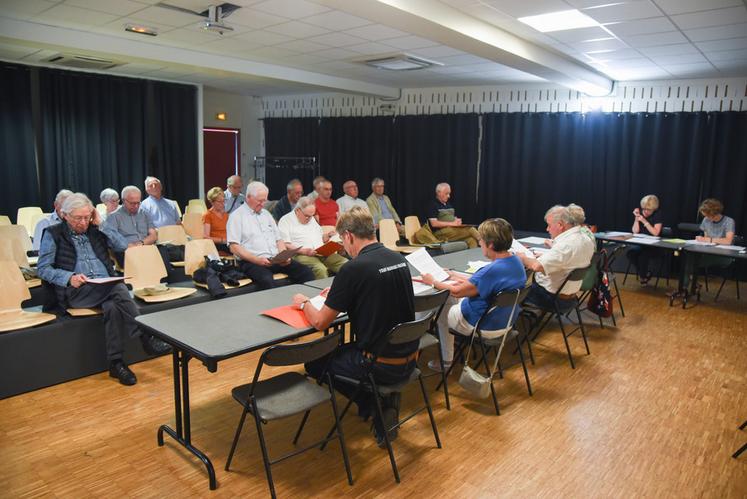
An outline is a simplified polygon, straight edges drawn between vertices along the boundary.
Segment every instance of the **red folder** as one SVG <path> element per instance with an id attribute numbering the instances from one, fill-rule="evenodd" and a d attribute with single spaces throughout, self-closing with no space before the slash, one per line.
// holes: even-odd
<path id="1" fill-rule="evenodd" d="M 274 318 L 283 322 L 296 329 L 305 329 L 311 327 L 311 325 L 306 318 L 303 311 L 291 305 L 286 305 L 263 311 L 261 314 Z"/>
<path id="2" fill-rule="evenodd" d="M 336 242 L 332 241 L 328 241 L 327 243 L 321 246 L 315 250 L 317 254 L 322 255 L 320 256 L 327 257 L 343 249 L 342 245 Z"/>

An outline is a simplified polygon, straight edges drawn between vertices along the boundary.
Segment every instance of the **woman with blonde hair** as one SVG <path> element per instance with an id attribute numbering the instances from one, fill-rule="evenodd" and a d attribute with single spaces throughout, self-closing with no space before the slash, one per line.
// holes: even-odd
<path id="1" fill-rule="evenodd" d="M 660 236 L 663 224 L 662 224 L 659 210 L 659 198 L 655 195 L 651 194 L 643 197 L 640 201 L 640 207 L 633 210 L 634 219 L 632 230 L 633 234 L 642 234 L 659 237 Z M 627 253 L 627 257 L 636 267 L 640 284 L 646 286 L 652 275 L 649 269 L 649 263 L 652 257 L 657 255 L 656 249 L 652 248 L 637 246 L 633 246 Z"/>
<path id="2" fill-rule="evenodd" d="M 225 195 L 223 190 L 219 187 L 213 187 L 207 193 L 207 198 L 211 204 L 211 208 L 203 215 L 204 233 L 205 237 L 214 241 L 219 251 L 228 252 L 226 227 L 229 215 L 225 210 Z"/>

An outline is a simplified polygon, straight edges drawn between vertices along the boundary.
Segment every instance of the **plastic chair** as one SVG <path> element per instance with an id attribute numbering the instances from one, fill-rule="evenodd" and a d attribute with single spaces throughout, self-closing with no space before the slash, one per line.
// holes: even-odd
<path id="1" fill-rule="evenodd" d="M 443 310 L 444 305 L 449 295 L 449 290 L 443 290 L 433 293 L 427 293 L 414 296 L 414 305 L 416 313 L 435 311 L 427 334 L 423 335 L 420 339 L 420 343 L 418 348 L 420 351 L 433 346 L 437 346 L 438 359 L 442 370 L 438 373 L 425 374 L 422 378 L 427 378 L 433 376 L 440 376 L 444 394 L 445 402 L 447 410 L 450 410 L 450 401 L 448 391 L 446 372 L 438 334 L 438 320 Z"/>
<path id="2" fill-rule="evenodd" d="M 32 237 L 35 233 L 36 227 L 39 222 L 43 219 L 47 218 L 50 215 L 46 213 L 37 213 L 32 216 L 30 226 L 32 232 L 31 233 Z"/>
<path id="3" fill-rule="evenodd" d="M 182 226 L 187 235 L 192 239 L 201 239 L 205 238 L 204 231 L 203 214 L 196 212 L 188 212 L 184 214 L 182 221 Z"/>
<path id="4" fill-rule="evenodd" d="M 379 223 L 380 242 L 390 250 L 402 253 L 411 253 L 421 249 L 420 247 L 406 246 L 399 246 L 396 244 L 399 239 L 399 233 L 396 227 L 394 220 L 390 219 L 382 219 Z"/>
<path id="5" fill-rule="evenodd" d="M 196 239 L 188 242 L 185 246 L 185 274 L 189 276 L 193 275 L 195 271 L 205 266 L 205 256 L 211 255 L 219 258 L 219 253 L 213 241 L 209 239 Z M 246 286 L 253 281 L 248 278 L 238 280 L 239 286 L 231 286 L 222 282 L 224 288 L 229 289 Z M 206 284 L 194 282 L 195 286 L 207 288 Z"/>
<path id="6" fill-rule="evenodd" d="M 335 395 L 331 376 L 325 372 L 327 388 L 321 386 L 297 372 L 286 372 L 264 380 L 259 379 L 263 366 L 284 367 L 299 365 L 316 360 L 332 353 L 340 344 L 340 333 L 337 331 L 314 341 L 301 344 L 278 345 L 265 350 L 261 356 L 251 383 L 232 388 L 232 396 L 243 408 L 225 467 L 228 472 L 248 412 L 254 417 L 267 479 L 272 497 L 276 495 L 271 469 L 272 465 L 336 439 L 340 442 L 348 483 L 353 486 L 353 480 Z M 330 402 L 335 421 L 333 431 L 324 439 L 275 459 L 270 459 L 262 426 L 270 421 L 304 413 L 303 418 L 293 440 L 295 447 L 311 410 L 325 403 Z"/>
<path id="7" fill-rule="evenodd" d="M 15 261 L 2 260 L 0 264 L 0 287 L 3 291 L 0 295 L 0 332 L 11 331 L 31 327 L 53 321 L 57 317 L 52 314 L 41 312 L 32 312 L 24 311 L 21 306 L 22 302 L 31 298 L 31 295 L 22 274 Z"/>
<path id="8" fill-rule="evenodd" d="M 192 206 L 199 206 L 205 208 L 207 211 L 207 207 L 205 201 L 202 199 L 189 199 L 188 202 L 187 207 Z"/>
<path id="9" fill-rule="evenodd" d="M 405 234 L 407 239 L 411 245 L 416 244 L 414 240 L 414 234 L 422 227 L 417 216 L 406 216 L 404 222 L 405 230 Z"/>
<path id="10" fill-rule="evenodd" d="M 0 225 L 0 238 L 5 239 L 15 239 L 19 241 L 24 252 L 32 251 L 32 246 L 31 239 L 25 226 L 20 225 Z"/>
<path id="11" fill-rule="evenodd" d="M 185 215 L 191 213 L 196 213 L 201 215 L 207 212 L 207 208 L 203 205 L 195 204 L 191 204 L 193 205 L 188 205 L 185 210 Z"/>
<path id="12" fill-rule="evenodd" d="M 172 200 L 172 201 L 177 212 L 179 218 L 182 218 L 183 214 L 179 204 L 176 200 Z"/>
<path id="13" fill-rule="evenodd" d="M 40 207 L 20 207 L 17 211 L 17 216 L 16 223 L 17 225 L 25 227 L 29 236 L 29 237 L 33 236 L 33 229 L 32 222 L 34 215 L 44 213 Z"/>
<path id="14" fill-rule="evenodd" d="M 7 261 L 14 261 L 18 267 L 30 268 L 30 266 L 26 253 L 22 248 L 21 243 L 18 239 L 4 238 L 0 238 L 0 260 Z M 41 279 L 35 278 L 37 279 L 24 279 L 25 282 L 28 288 L 34 288 L 42 285 Z"/>
<path id="15" fill-rule="evenodd" d="M 9 217 L 5 215 L 0 215 L 0 226 L 5 225 L 11 225 L 11 221 Z"/>
<path id="16" fill-rule="evenodd" d="M 157 244 L 185 245 L 187 241 L 187 235 L 183 226 L 179 225 L 169 225 L 167 226 L 163 226 L 157 229 L 158 238 L 157 240 Z"/>
<path id="17" fill-rule="evenodd" d="M 151 295 L 146 288 L 152 288 L 160 284 L 161 279 L 168 275 L 162 259 L 158 250 L 154 245 L 128 247 L 125 253 L 125 277 L 132 286 L 135 296 L 147 302 L 159 302 L 170 301 L 188 296 L 196 292 L 196 289 L 170 287 L 166 292 Z"/>

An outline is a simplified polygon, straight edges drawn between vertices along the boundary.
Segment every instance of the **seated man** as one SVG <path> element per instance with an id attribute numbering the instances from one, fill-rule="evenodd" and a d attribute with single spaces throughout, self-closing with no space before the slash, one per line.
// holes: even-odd
<path id="1" fill-rule="evenodd" d="M 333 231 L 323 234 L 321 228 L 314 217 L 315 211 L 315 203 L 307 197 L 301 197 L 298 201 L 294 210 L 281 218 L 278 224 L 280 235 L 288 248 L 301 247 L 301 252 L 292 258 L 298 262 L 304 264 L 312 270 L 316 279 L 328 278 L 330 271 L 336 274 L 348 260 L 336 252 L 326 257 L 316 254 L 315 249 L 326 243 L 335 232 Z"/>
<path id="2" fill-rule="evenodd" d="M 178 213 L 175 202 L 162 196 L 162 185 L 159 179 L 150 176 L 145 179 L 145 187 L 146 191 L 149 195 L 141 204 L 140 209 L 145 211 L 156 228 L 169 225 L 178 225 L 182 223 Z"/>
<path id="3" fill-rule="evenodd" d="M 275 222 L 270 213 L 262 208 L 268 198 L 268 189 L 262 182 L 251 182 L 247 188 L 245 203 L 230 215 L 227 226 L 227 239 L 230 250 L 237 258 L 239 269 L 261 289 L 273 288 L 277 286 L 272 274 L 279 273 L 287 274 L 294 284 L 314 280 L 314 274 L 309 268 L 289 258 L 281 263 L 274 263 L 270 260 L 286 248 Z"/>
<path id="4" fill-rule="evenodd" d="M 343 185 L 343 191 L 346 193 L 336 201 L 339 207 L 339 214 L 348 211 L 355 206 L 359 206 L 367 210 L 369 209 L 367 203 L 358 197 L 359 192 L 356 182 L 352 180 L 348 180 Z"/>
<path id="5" fill-rule="evenodd" d="M 531 305 L 543 310 L 554 310 L 554 295 L 560 288 L 571 271 L 588 266 L 596 249 L 596 242 L 592 233 L 574 224 L 574 218 L 570 210 L 564 206 L 554 206 L 545 213 L 545 220 L 547 224 L 547 231 L 550 235 L 553 242 L 550 250 L 535 258 L 525 253 L 518 253 L 525 267 L 535 272 L 534 281 L 524 304 Z M 573 301 L 581 285 L 581 281 L 569 281 L 561 291 L 559 295 L 559 307 L 561 311 L 572 307 Z"/>
<path id="6" fill-rule="evenodd" d="M 103 309 L 106 349 L 110 376 L 118 379 L 123 385 L 134 385 L 138 380 L 123 360 L 124 338 L 139 336 L 139 331 L 135 319 L 139 312 L 125 285 L 121 282 L 98 284 L 87 283 L 89 279 L 115 276 L 108 254 L 108 249 L 123 250 L 126 244 L 116 231 L 103 227 L 99 228 L 101 218 L 89 199 L 82 192 L 69 195 L 61 209 L 65 222 L 50 227 L 43 233 L 38 268 L 39 276 L 53 285 L 57 299 L 62 307 L 86 308 L 99 307 Z M 164 353 L 170 349 L 166 344 L 149 335 L 141 334 L 140 338 L 146 352 L 153 355 Z"/>
<path id="7" fill-rule="evenodd" d="M 233 175 L 227 178 L 227 187 L 224 192 L 225 200 L 224 198 L 225 211 L 229 214 L 236 210 L 240 205 L 244 203 L 244 197 L 241 191 L 243 188 L 243 182 L 241 176 L 237 175 Z"/>
<path id="8" fill-rule="evenodd" d="M 405 232 L 401 219 L 393 206 L 389 197 L 384 194 L 385 183 L 383 179 L 377 177 L 373 179 L 371 183 L 372 193 L 366 200 L 367 205 L 374 219 L 374 223 L 378 227 L 380 220 L 385 219 L 393 219 L 401 236 L 404 236 Z"/>
<path id="9" fill-rule="evenodd" d="M 435 236 L 442 241 L 465 241 L 470 249 L 478 246 L 479 235 L 477 231 L 474 227 L 463 227 L 461 218 L 456 218 L 454 208 L 449 202 L 451 191 L 449 184 L 445 183 L 439 183 L 435 190 L 436 198 L 431 205 L 428 216 L 428 221 L 432 229 Z"/>
<path id="10" fill-rule="evenodd" d="M 106 213 L 102 215 L 102 219 L 105 220 L 107 216 L 119 208 L 120 196 L 118 192 L 111 188 L 106 188 L 100 192 L 100 198 L 101 202 L 105 205 L 106 209 Z"/>
<path id="11" fill-rule="evenodd" d="M 120 267 L 124 268 L 124 253 L 127 247 L 156 244 L 157 238 L 157 232 L 147 213 L 141 209 L 141 192 L 138 187 L 130 185 L 123 188 L 121 193 L 122 205 L 115 211 L 108 215 L 102 226 L 119 234 L 125 242 L 125 247 L 121 249 L 114 249 L 113 254 Z M 158 249 L 168 273 L 172 272 L 173 268 L 170 262 L 167 249 L 159 244 Z"/>
<path id="12" fill-rule="evenodd" d="M 336 224 L 339 212 L 339 205 L 331 198 L 332 194 L 332 182 L 325 180 L 320 183 L 319 194 L 315 201 L 316 209 L 316 213 L 315 217 L 320 226 L 333 226 Z"/>
<path id="13" fill-rule="evenodd" d="M 358 379 L 367 372 L 367 356 L 395 325 L 414 320 L 414 301 L 411 277 L 406 261 L 401 255 L 386 248 L 376 241 L 373 219 L 368 211 L 357 207 L 340 215 L 336 228 L 342 239 L 344 248 L 353 259 L 341 268 L 333 283 L 322 308 L 318 310 L 308 303 L 308 298 L 301 294 L 294 295 L 293 301 L 300 307 L 311 324 L 318 330 L 325 330 L 341 311 L 348 313 L 352 330 L 356 331 L 355 342 L 346 344 L 328 356 L 306 365 L 307 373 L 320 380 L 325 367 L 334 375 L 341 375 Z M 418 345 L 416 341 L 404 344 L 387 346 L 373 372 L 376 381 L 385 384 L 394 384 L 408 379 L 416 364 Z M 395 394 L 383 401 L 384 426 L 391 427 L 398 419 L 399 397 Z M 361 393 L 355 401 L 358 405 L 360 415 L 365 418 L 374 413 L 374 400 L 370 394 Z M 355 388 L 347 383 L 335 383 L 335 389 L 350 398 Z M 377 442 L 381 447 L 384 443 L 382 422 L 376 418 L 374 426 Z M 390 441 L 396 437 L 394 430 L 390 435 Z"/>
<path id="14" fill-rule="evenodd" d="M 272 214 L 275 220 L 278 221 L 284 216 L 292 211 L 301 196 L 303 196 L 303 187 L 301 181 L 298 179 L 293 179 L 286 185 L 287 194 L 280 199 L 275 205 L 272 210 Z"/>
<path id="15" fill-rule="evenodd" d="M 39 251 L 44 229 L 52 225 L 60 223 L 63 219 L 61 209 L 66 198 L 72 194 L 72 191 L 66 189 L 62 189 L 57 194 L 54 201 L 54 211 L 49 216 L 38 221 L 34 231 L 32 246 L 32 250 L 37 252 Z"/>
<path id="16" fill-rule="evenodd" d="M 319 195 L 322 185 L 322 183 L 326 181 L 326 178 L 322 176 L 318 176 L 313 179 L 312 184 L 312 192 L 308 195 L 311 199 L 315 201 Z"/>

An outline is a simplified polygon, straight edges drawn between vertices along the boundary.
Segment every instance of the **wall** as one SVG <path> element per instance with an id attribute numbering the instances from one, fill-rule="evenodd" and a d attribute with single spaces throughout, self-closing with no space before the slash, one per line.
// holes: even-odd
<path id="1" fill-rule="evenodd" d="M 203 127 L 211 127 L 234 128 L 240 129 L 241 146 L 240 172 L 246 185 L 249 178 L 254 177 L 254 156 L 261 156 L 260 143 L 260 123 L 261 114 L 260 101 L 257 97 L 239 95 L 222 92 L 205 87 L 203 91 Z M 218 112 L 225 112 L 227 116 L 227 121 L 219 121 L 215 117 Z"/>

